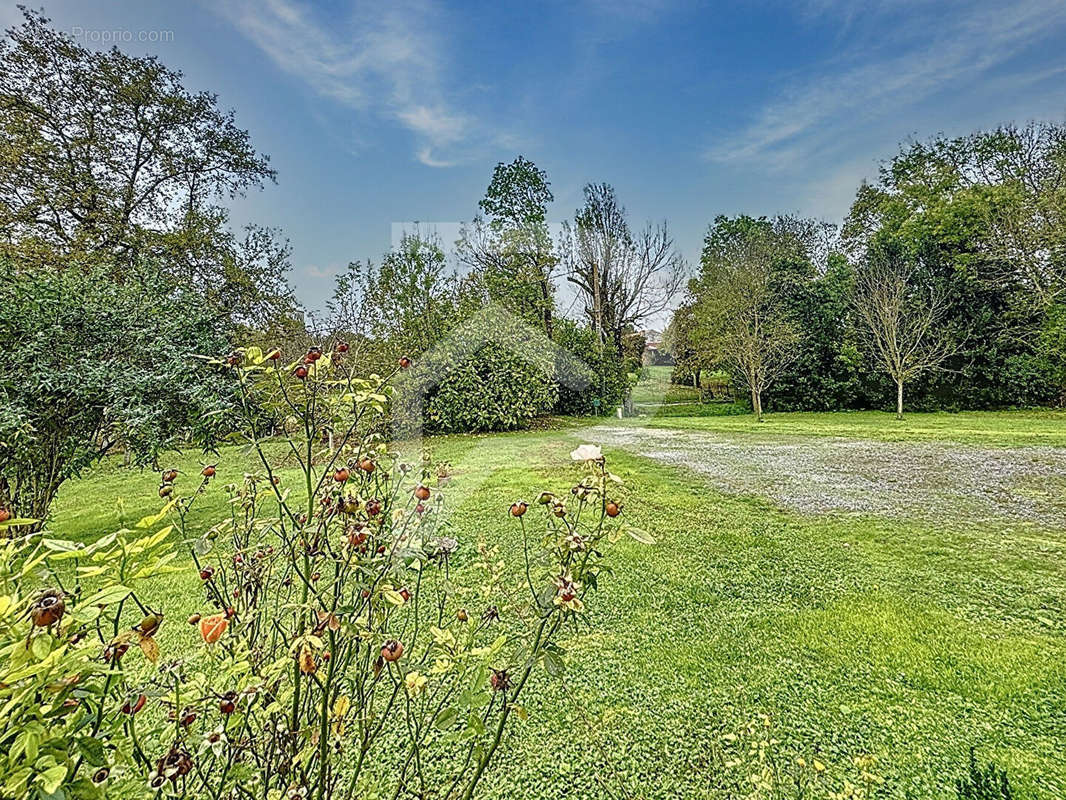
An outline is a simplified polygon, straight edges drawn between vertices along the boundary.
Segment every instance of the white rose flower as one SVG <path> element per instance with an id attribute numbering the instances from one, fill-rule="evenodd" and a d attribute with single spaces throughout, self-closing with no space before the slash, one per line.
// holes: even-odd
<path id="1" fill-rule="evenodd" d="M 598 461 L 603 457 L 600 446 L 589 444 L 582 444 L 570 453 L 571 457 L 574 461 Z"/>

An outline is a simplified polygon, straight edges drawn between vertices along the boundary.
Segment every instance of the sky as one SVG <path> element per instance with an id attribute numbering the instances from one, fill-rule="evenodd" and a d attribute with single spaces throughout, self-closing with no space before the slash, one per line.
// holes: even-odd
<path id="1" fill-rule="evenodd" d="M 331 291 L 333 276 L 351 260 L 381 259 L 403 223 L 419 221 L 451 243 L 458 223 L 474 216 L 495 164 L 522 154 L 547 171 L 555 198 L 548 217 L 555 222 L 574 215 L 587 182 L 611 182 L 636 225 L 665 219 L 693 269 L 707 225 L 718 215 L 795 213 L 840 223 L 861 180 L 876 179 L 879 164 L 907 141 L 939 134 L 959 135 L 1012 120 L 1066 120 L 1066 0 L 865 0 L 754 0 L 712 3 L 675 0 L 553 0 L 450 2 L 407 0 L 373 3 L 345 0 L 33 0 L 60 28 L 91 48 L 116 45 L 133 54 L 150 53 L 185 73 L 187 88 L 213 90 L 278 172 L 277 182 L 232 203 L 233 221 L 280 227 L 293 244 L 293 286 L 308 308 L 321 308 Z M 0 0 L 0 22 L 5 28 L 21 19 L 14 2 Z"/>

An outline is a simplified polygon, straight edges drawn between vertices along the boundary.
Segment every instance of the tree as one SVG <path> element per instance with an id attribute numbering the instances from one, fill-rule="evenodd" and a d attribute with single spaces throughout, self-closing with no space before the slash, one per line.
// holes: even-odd
<path id="1" fill-rule="evenodd" d="M 541 324 L 547 336 L 552 337 L 554 306 L 553 276 L 557 264 L 546 221 L 547 206 L 553 199 L 546 173 L 521 155 L 509 164 L 498 162 L 479 208 L 484 217 L 478 216 L 463 229 L 457 248 L 460 260 L 472 268 L 476 289 L 492 302 L 500 302 L 529 321 Z"/>
<path id="2" fill-rule="evenodd" d="M 951 341 L 941 327 L 946 307 L 945 298 L 935 287 L 920 282 L 913 266 L 903 255 L 888 248 L 880 248 L 870 253 L 857 271 L 853 292 L 853 305 L 869 347 L 880 366 L 893 380 L 897 388 L 896 419 L 903 419 L 904 384 L 924 372 L 938 369 L 953 350 Z"/>
<path id="3" fill-rule="evenodd" d="M 44 519 L 61 484 L 121 446 L 140 463 L 151 463 L 165 449 L 195 439 L 211 441 L 228 418 L 221 413 L 230 395 L 218 377 L 207 372 L 192 355 L 226 352 L 225 327 L 193 291 L 174 291 L 157 280 L 155 270 L 134 268 L 121 285 L 109 279 L 109 269 L 99 266 L 55 272 L 27 273 L 0 259 L 0 448 L 0 506 L 11 508 L 21 517 Z"/>
<path id="4" fill-rule="evenodd" d="M 447 270 L 446 256 L 438 238 L 416 231 L 403 234 L 397 247 L 385 255 L 380 264 L 352 262 L 345 273 L 339 274 L 333 297 L 328 305 L 332 316 L 331 328 L 340 334 L 353 336 L 361 347 L 373 351 L 376 355 L 363 354 L 378 361 L 381 367 L 391 364 L 403 354 L 414 356 L 434 346 L 456 322 L 457 278 Z"/>
<path id="5" fill-rule="evenodd" d="M 610 339 L 619 353 L 623 354 L 625 333 L 639 328 L 650 318 L 666 310 L 683 284 L 686 270 L 684 259 L 676 249 L 665 222 L 657 225 L 650 223 L 636 234 L 631 231 L 625 209 L 618 201 L 613 188 L 606 183 L 585 185 L 585 204 L 576 211 L 573 224 L 565 223 L 561 247 L 566 265 L 567 280 L 578 288 L 584 303 L 584 311 L 595 331 L 603 338 Z"/>
<path id="6" fill-rule="evenodd" d="M 753 412 L 760 421 L 763 411 L 763 394 L 798 356 L 801 334 L 778 283 L 781 264 L 804 256 L 803 223 L 787 217 L 753 219 L 745 216 L 732 219 L 719 216 L 706 236 L 701 261 L 701 276 L 689 286 L 699 338 L 712 361 L 728 366 L 750 389 Z"/>
<path id="7" fill-rule="evenodd" d="M 220 110 L 216 95 L 186 90 L 180 72 L 169 69 L 153 57 L 132 57 L 116 49 L 100 52 L 80 46 L 38 14 L 24 10 L 24 23 L 9 29 L 0 44 L 0 253 L 24 269 L 64 269 L 76 264 L 107 265 L 113 279 L 121 279 L 130 265 L 154 262 L 176 285 L 197 287 L 207 298 L 216 299 L 241 324 L 273 304 L 293 305 L 280 268 L 287 265 L 287 249 L 270 239 L 275 235 L 253 227 L 240 242 L 227 230 L 228 214 L 219 202 L 275 178 L 267 158 L 253 149 L 247 132 L 236 126 L 233 113 Z"/>

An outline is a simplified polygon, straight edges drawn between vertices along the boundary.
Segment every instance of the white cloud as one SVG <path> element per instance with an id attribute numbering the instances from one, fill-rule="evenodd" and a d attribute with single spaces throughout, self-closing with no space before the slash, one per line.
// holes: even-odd
<path id="1" fill-rule="evenodd" d="M 449 166 L 456 161 L 439 153 L 455 150 L 477 134 L 475 120 L 452 107 L 440 79 L 447 66 L 434 30 L 440 25 L 433 8 L 421 0 L 401 0 L 378 6 L 362 3 L 355 5 L 349 18 L 329 27 L 315 17 L 313 7 L 296 0 L 239 0 L 235 2 L 211 4 L 285 72 L 303 80 L 316 93 L 353 109 L 375 113 L 398 122 L 414 134 L 416 158 L 428 166 Z"/>
<path id="2" fill-rule="evenodd" d="M 760 163 L 771 169 L 782 169 L 816 159 L 833 159 L 847 147 L 849 134 L 867 129 L 881 120 L 901 117 L 911 108 L 939 93 L 963 84 L 972 89 L 995 68 L 1003 67 L 1066 22 L 1066 4 L 1058 0 L 1025 0 L 1008 5 L 990 2 L 974 5 L 939 4 L 930 8 L 916 0 L 896 0 L 895 4 L 910 12 L 902 23 L 888 24 L 881 14 L 889 5 L 884 2 L 868 13 L 877 14 L 877 34 L 844 47 L 841 55 L 812 73 L 788 76 L 782 89 L 758 111 L 753 122 L 708 150 L 707 157 L 718 162 Z M 836 0 L 813 0 L 808 10 L 824 19 L 837 5 Z M 833 17 L 849 28 L 860 23 L 852 17 Z"/>

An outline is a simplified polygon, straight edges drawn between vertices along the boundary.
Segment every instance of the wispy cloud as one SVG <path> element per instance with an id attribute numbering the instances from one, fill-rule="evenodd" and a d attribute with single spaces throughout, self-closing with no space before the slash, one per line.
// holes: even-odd
<path id="1" fill-rule="evenodd" d="M 771 168 L 780 168 L 816 157 L 833 157 L 847 143 L 847 134 L 884 118 L 901 113 L 943 91 L 964 83 L 972 86 L 976 80 L 1005 65 L 1066 24 L 1066 4 L 1059 0 L 1025 0 L 1008 5 L 995 2 L 968 4 L 927 3 L 922 0 L 884 0 L 863 13 L 877 17 L 876 37 L 856 34 L 840 55 L 812 71 L 783 78 L 783 88 L 757 111 L 754 121 L 706 152 L 709 158 L 718 162 L 761 163 Z M 861 25 L 853 16 L 831 16 L 833 8 L 847 9 L 836 0 L 812 0 L 806 12 L 824 19 L 828 16 L 849 28 Z M 901 11 L 907 12 L 889 25 L 885 15 Z"/>
<path id="2" fill-rule="evenodd" d="M 441 80 L 448 62 L 435 32 L 439 27 L 435 9 L 422 0 L 399 0 L 386 4 L 357 4 L 348 19 L 330 26 L 316 18 L 314 6 L 297 0 L 239 0 L 211 5 L 266 54 L 280 69 L 306 82 L 313 91 L 344 106 L 379 115 L 398 122 L 413 133 L 415 156 L 428 166 L 447 166 L 455 162 L 455 152 L 478 135 L 476 119 L 452 106 Z"/>

